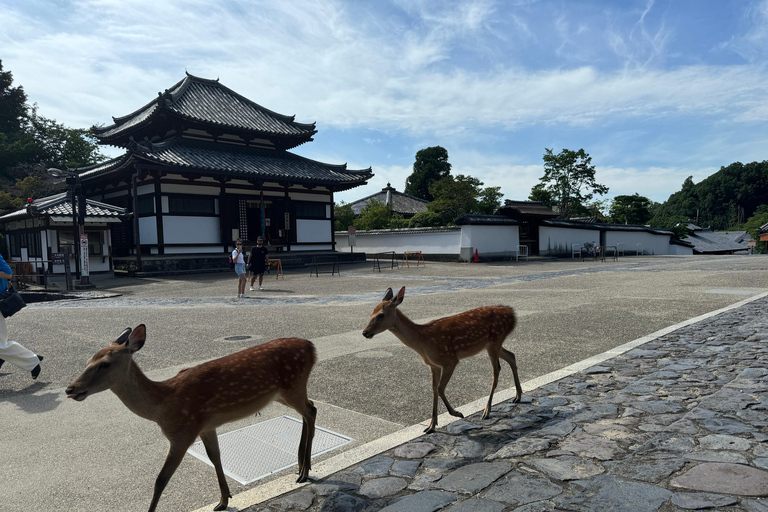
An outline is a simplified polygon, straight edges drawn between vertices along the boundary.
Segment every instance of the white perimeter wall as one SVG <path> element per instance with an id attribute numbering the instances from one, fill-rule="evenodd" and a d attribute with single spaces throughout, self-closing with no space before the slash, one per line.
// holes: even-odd
<path id="1" fill-rule="evenodd" d="M 416 232 L 405 229 L 368 235 L 364 232 L 357 232 L 355 250 L 357 252 L 375 253 L 393 251 L 397 252 L 412 251 L 420 251 L 424 254 L 455 254 L 458 258 L 461 240 L 461 231 L 458 227 L 452 230 L 444 232 Z M 337 251 L 349 252 L 348 237 L 346 233 L 336 233 Z"/>
<path id="2" fill-rule="evenodd" d="M 605 245 L 610 246 L 615 246 L 620 243 L 623 244 L 625 254 L 635 254 L 642 250 L 642 253 L 648 255 L 665 255 L 670 254 L 670 248 L 675 247 L 669 243 L 671 235 L 659 235 L 647 232 L 629 231 L 606 231 L 605 241 Z M 638 243 L 643 245 L 641 250 L 637 245 Z"/>
<path id="3" fill-rule="evenodd" d="M 471 248 L 471 258 L 476 248 L 480 256 L 512 256 L 517 254 L 519 242 L 519 229 L 518 225 L 502 226 L 470 225 L 465 225 L 461 227 L 461 247 L 467 248 Z"/>
<path id="4" fill-rule="evenodd" d="M 555 227 L 549 226 L 539 226 L 539 251 L 540 255 L 552 255 L 571 256 L 572 244 L 577 244 L 581 246 L 585 243 L 591 243 L 600 244 L 600 230 Z"/>

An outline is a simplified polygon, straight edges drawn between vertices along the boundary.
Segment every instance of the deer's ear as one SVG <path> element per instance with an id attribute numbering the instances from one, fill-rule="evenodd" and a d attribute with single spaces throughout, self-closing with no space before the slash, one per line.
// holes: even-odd
<path id="1" fill-rule="evenodd" d="M 405 291 L 405 287 L 402 287 L 399 291 L 396 297 L 392 302 L 393 305 L 398 306 L 401 304 L 404 298 Z"/>
<path id="2" fill-rule="evenodd" d="M 135 353 L 142 348 L 145 342 L 146 338 L 146 328 L 144 324 L 141 324 L 135 328 L 128 338 L 127 345 L 131 353 Z"/>
<path id="3" fill-rule="evenodd" d="M 114 344 L 116 344 L 120 345 L 125 344 L 128 339 L 129 335 L 131 334 L 132 330 L 130 327 L 127 327 L 115 341 Z"/>
<path id="4" fill-rule="evenodd" d="M 393 292 L 391 288 L 388 288 L 386 291 L 384 298 L 381 300 L 385 301 L 389 301 L 392 300 L 393 296 Z"/>

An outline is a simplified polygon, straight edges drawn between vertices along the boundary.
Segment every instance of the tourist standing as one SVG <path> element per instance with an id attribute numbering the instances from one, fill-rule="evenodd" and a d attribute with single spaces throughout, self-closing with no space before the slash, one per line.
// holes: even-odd
<path id="1" fill-rule="evenodd" d="M 248 259 L 248 265 L 252 273 L 250 286 L 250 290 L 254 291 L 254 283 L 258 275 L 258 289 L 263 290 L 262 285 L 263 275 L 266 268 L 269 263 L 268 255 L 269 251 L 263 244 L 263 239 L 261 236 L 257 238 L 257 245 L 252 250 Z"/>
<path id="2" fill-rule="evenodd" d="M 234 264 L 234 270 L 238 277 L 238 281 L 237 298 L 248 297 L 245 293 L 245 288 L 247 280 L 245 265 L 245 261 L 243 253 L 242 239 L 236 239 L 236 247 L 232 254 L 232 260 Z"/>
<path id="3" fill-rule="evenodd" d="M 0 367 L 7 361 L 22 369 L 30 372 L 33 379 L 37 378 L 41 371 L 40 362 L 44 359 L 16 342 L 8 340 L 8 332 L 6 319 L 0 314 Z M 8 281 L 12 276 L 12 269 L 0 254 L 0 294 L 7 289 Z"/>

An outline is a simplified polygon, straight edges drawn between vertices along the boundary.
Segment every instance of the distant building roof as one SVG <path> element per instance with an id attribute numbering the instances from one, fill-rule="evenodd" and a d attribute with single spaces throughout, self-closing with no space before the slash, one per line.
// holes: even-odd
<path id="1" fill-rule="evenodd" d="M 710 229 L 699 228 L 691 232 L 685 240 L 693 245 L 693 249 L 694 253 L 703 254 L 731 254 L 737 252 L 749 250 L 749 243 L 752 239 L 751 235 L 745 231 L 714 232 Z"/>
<path id="2" fill-rule="evenodd" d="M 10 222 L 33 216 L 50 216 L 52 220 L 62 222 L 71 221 L 73 212 L 72 205 L 69 195 L 67 192 L 35 200 L 30 208 L 26 207 L 7 214 L 0 217 L 0 222 Z M 86 210 L 85 221 L 89 223 L 120 222 L 126 214 L 126 209 L 88 199 L 86 203 Z"/>
<path id="3" fill-rule="evenodd" d="M 393 211 L 407 217 L 411 217 L 418 213 L 426 212 L 428 201 L 399 192 L 387 182 L 387 186 L 379 192 L 350 203 L 350 205 L 355 215 L 359 215 L 365 206 L 370 202 L 374 200 L 391 206 Z"/>
<path id="4" fill-rule="evenodd" d="M 302 157 L 289 152 L 187 139 L 180 136 L 160 143 L 153 143 L 146 141 L 129 145 L 129 154 L 89 167 L 79 169 L 81 179 L 88 180 L 121 171 L 134 160 L 165 165 L 188 170 L 199 170 L 211 175 L 219 175 L 235 177 L 282 181 L 295 181 L 330 187 L 337 191 L 355 187 L 364 183 L 373 176 L 372 169 L 348 170 L 346 164 L 336 165 L 323 163 Z"/>
<path id="5" fill-rule="evenodd" d="M 158 93 L 158 97 L 132 113 L 121 117 L 113 117 L 114 124 L 95 129 L 94 133 L 101 143 L 124 146 L 129 135 L 136 135 L 137 140 L 142 138 L 142 128 L 166 117 L 173 117 L 188 124 L 201 124 L 228 131 L 232 131 L 247 134 L 246 138 L 255 138 L 260 135 L 266 138 L 279 137 L 284 143 L 284 149 L 290 149 L 310 140 L 317 131 L 314 124 L 296 123 L 293 116 L 282 115 L 265 108 L 222 85 L 218 80 L 204 79 L 187 74 L 183 79 L 162 93 Z"/>
<path id="6" fill-rule="evenodd" d="M 559 219 L 545 219 L 542 224 L 551 226 L 564 227 L 610 231 L 646 232 L 654 234 L 674 236 L 672 231 L 665 230 L 642 225 L 635 225 L 615 224 L 599 222 L 591 223 L 582 221 Z"/>
<path id="7" fill-rule="evenodd" d="M 507 200 L 504 205 L 497 210 L 498 214 L 519 220 L 526 220 L 530 219 L 537 220 L 557 217 L 559 215 L 539 201 L 513 201 Z"/>
<path id="8" fill-rule="evenodd" d="M 518 225 L 522 223 L 519 221 L 505 216 L 497 215 L 467 214 L 463 214 L 456 222 L 457 225 Z"/>

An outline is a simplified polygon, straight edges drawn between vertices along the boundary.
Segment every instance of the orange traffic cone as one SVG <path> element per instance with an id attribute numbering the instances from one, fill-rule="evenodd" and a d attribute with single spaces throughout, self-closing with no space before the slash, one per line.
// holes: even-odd
<path id="1" fill-rule="evenodd" d="M 479 258 L 478 250 L 476 249 L 473 262 L 478 262 L 480 261 Z"/>

